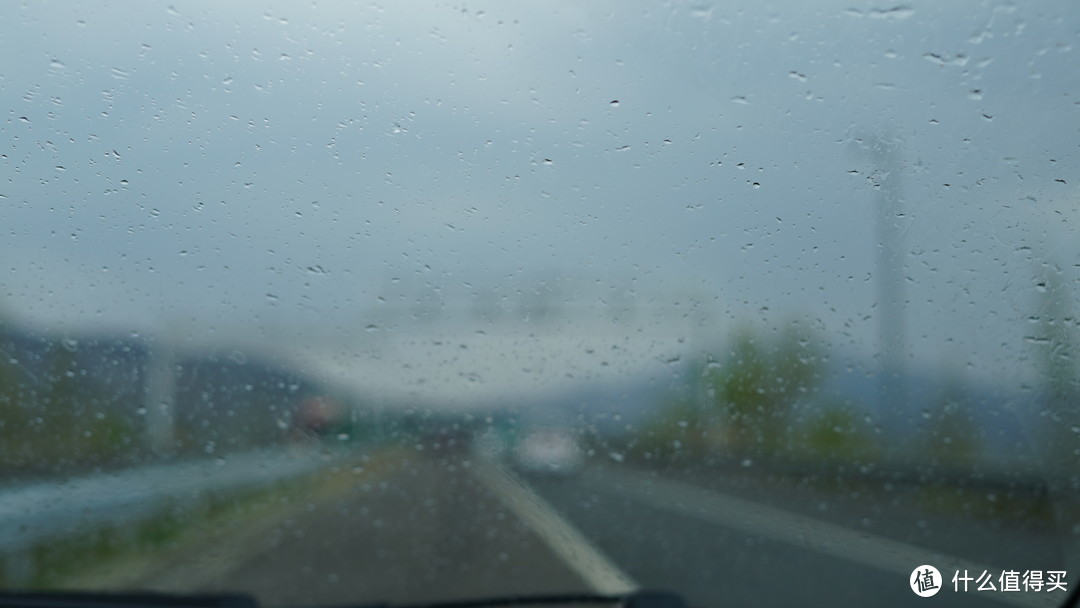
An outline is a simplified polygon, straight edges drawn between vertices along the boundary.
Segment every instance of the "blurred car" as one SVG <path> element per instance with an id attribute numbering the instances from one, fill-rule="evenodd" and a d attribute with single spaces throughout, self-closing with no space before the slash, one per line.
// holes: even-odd
<path id="1" fill-rule="evenodd" d="M 305 399 L 299 403 L 294 413 L 293 420 L 294 435 L 316 437 L 329 435 L 346 422 L 345 408 L 341 403 L 331 398 L 322 396 L 314 396 Z"/>
<path id="2" fill-rule="evenodd" d="M 523 437 L 517 445 L 515 451 L 515 459 L 518 466 L 526 472 L 556 475 L 571 475 L 579 471 L 584 463 L 584 451 L 579 442 L 572 432 L 566 429 L 546 428 L 532 431 Z"/>

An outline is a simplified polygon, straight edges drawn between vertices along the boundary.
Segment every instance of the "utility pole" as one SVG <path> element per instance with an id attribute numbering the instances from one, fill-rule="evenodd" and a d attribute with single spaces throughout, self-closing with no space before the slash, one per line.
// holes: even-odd
<path id="1" fill-rule="evenodd" d="M 171 456 L 175 447 L 175 403 L 176 381 L 176 361 L 175 352 L 171 344 L 158 337 L 151 345 L 146 371 L 145 392 L 145 413 L 147 446 L 153 454 L 163 457 Z"/>
<path id="2" fill-rule="evenodd" d="M 880 354 L 879 409 L 885 417 L 897 416 L 903 411 L 907 398 L 906 376 L 905 372 L 906 336 L 904 289 L 904 257 L 901 225 L 903 196 L 900 176 L 899 141 L 887 141 L 880 136 L 874 136 L 867 141 L 870 157 L 874 165 L 874 178 L 876 218 L 875 234 L 876 272 L 875 281 Z"/>
<path id="3" fill-rule="evenodd" d="M 1061 538 L 1075 541 L 1080 535 L 1080 451 L 1076 437 L 1080 424 L 1080 371 L 1074 362 L 1079 351 L 1076 331 L 1080 326 L 1072 307 L 1073 298 L 1061 267 L 1051 262 L 1045 262 L 1041 277 L 1036 278 L 1042 295 L 1038 315 L 1041 321 L 1041 333 L 1035 336 L 1040 373 L 1044 386 L 1040 409 L 1043 416 L 1035 432 L 1039 440 L 1044 475 Z"/>

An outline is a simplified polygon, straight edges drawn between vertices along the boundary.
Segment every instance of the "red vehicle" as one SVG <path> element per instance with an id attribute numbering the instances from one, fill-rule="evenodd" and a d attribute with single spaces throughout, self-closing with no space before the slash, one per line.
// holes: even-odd
<path id="1" fill-rule="evenodd" d="M 321 436 L 326 434 L 339 425 L 343 421 L 345 413 L 341 403 L 331 398 L 322 396 L 312 396 L 301 401 L 296 410 L 293 417 L 293 429 L 305 435 Z"/>

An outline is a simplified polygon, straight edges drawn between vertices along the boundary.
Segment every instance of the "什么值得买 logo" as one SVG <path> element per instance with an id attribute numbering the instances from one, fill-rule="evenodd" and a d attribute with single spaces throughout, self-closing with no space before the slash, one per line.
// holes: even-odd
<path id="1" fill-rule="evenodd" d="M 912 591 L 921 597 L 929 597 L 934 595 L 940 591 L 942 584 L 942 578 L 940 572 L 933 566 L 923 564 L 914 569 L 909 579 L 909 583 Z"/>

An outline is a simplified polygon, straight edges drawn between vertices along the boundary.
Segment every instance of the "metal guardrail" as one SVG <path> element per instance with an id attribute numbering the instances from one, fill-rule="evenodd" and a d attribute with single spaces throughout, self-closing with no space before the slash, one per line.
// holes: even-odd
<path id="1" fill-rule="evenodd" d="M 225 490 L 233 491 L 263 486 L 303 475 L 326 465 L 325 459 L 318 453 L 302 454 L 279 450 L 262 450 L 209 459 L 157 464 L 111 473 L 96 474 L 84 477 L 29 484 L 0 490 L 0 555 L 16 555 L 44 541 L 92 532 L 108 525 L 124 525 L 143 517 L 148 517 L 170 506 L 193 503 L 208 493 Z"/>

